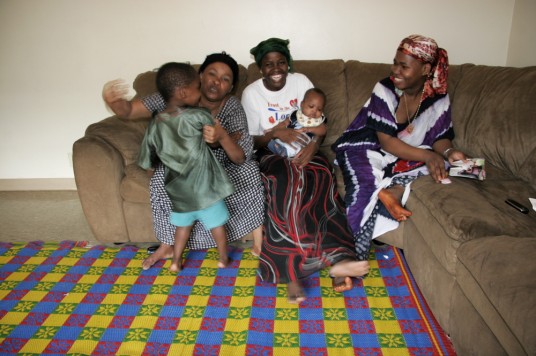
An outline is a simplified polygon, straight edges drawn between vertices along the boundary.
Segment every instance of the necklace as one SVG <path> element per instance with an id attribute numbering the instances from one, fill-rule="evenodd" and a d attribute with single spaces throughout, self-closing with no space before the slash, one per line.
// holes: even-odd
<path id="1" fill-rule="evenodd" d="M 406 131 L 410 134 L 413 132 L 414 126 L 412 123 L 414 121 L 418 114 L 422 103 L 422 99 L 424 94 L 424 86 L 423 88 L 417 109 L 413 117 L 410 117 L 408 107 L 406 94 L 405 93 L 403 94 L 405 106 L 405 108 L 407 116 L 408 125 L 406 129 Z"/>

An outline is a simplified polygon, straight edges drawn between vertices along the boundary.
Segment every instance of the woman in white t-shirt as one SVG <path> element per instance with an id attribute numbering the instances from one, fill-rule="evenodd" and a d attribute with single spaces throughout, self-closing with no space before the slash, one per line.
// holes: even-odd
<path id="1" fill-rule="evenodd" d="M 267 142 L 276 138 L 288 144 L 299 143 L 301 132 L 287 127 L 287 118 L 298 109 L 306 91 L 314 86 L 305 75 L 292 72 L 292 60 L 288 47 L 289 40 L 270 38 L 260 43 L 250 51 L 261 71 L 263 77 L 249 85 L 242 94 L 242 104 L 246 113 L 250 133 L 253 137 L 265 190 L 266 205 L 265 234 L 262 244 L 259 266 L 259 275 L 265 281 L 287 284 L 288 302 L 300 304 L 305 298 L 301 280 L 325 267 L 330 267 L 334 290 L 341 292 L 351 289 L 353 284 L 351 277 L 360 277 L 368 273 L 369 267 L 368 261 L 357 261 L 353 239 L 348 227 L 342 201 L 338 195 L 332 169 L 327 159 L 318 153 L 322 137 L 312 140 L 292 159 L 276 155 L 266 149 Z"/>

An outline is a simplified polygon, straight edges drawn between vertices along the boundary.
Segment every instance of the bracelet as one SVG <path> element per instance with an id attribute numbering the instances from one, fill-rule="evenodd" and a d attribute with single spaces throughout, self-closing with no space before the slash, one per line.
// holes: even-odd
<path id="1" fill-rule="evenodd" d="M 454 148 L 452 147 L 448 148 L 443 152 L 443 157 L 448 160 L 448 153 L 452 150 L 454 150 Z"/>

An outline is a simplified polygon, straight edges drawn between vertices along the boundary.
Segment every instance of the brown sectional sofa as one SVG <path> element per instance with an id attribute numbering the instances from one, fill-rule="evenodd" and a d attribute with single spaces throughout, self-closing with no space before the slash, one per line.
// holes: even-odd
<path id="1" fill-rule="evenodd" d="M 403 249 L 411 271 L 438 321 L 451 337 L 457 352 L 462 355 L 536 355 L 536 212 L 531 209 L 528 215 L 519 213 L 503 202 L 509 196 L 530 207 L 528 197 L 536 197 L 536 67 L 520 68 L 495 67 L 465 64 L 450 66 L 449 82 L 453 119 L 456 134 L 455 145 L 473 157 L 486 158 L 487 178 L 484 182 L 454 177 L 451 185 L 436 184 L 428 177 L 423 177 L 414 182 L 407 206 L 415 214 L 397 230 L 380 238 Z M 73 155 L 75 177 L 83 209 L 94 234 L 102 243 L 148 242 L 156 241 L 152 229 L 147 175 L 135 165 L 138 151 L 148 120 L 127 121 L 112 117 L 88 126 L 85 136 L 74 142 Z M 327 94 L 328 134 L 321 150 L 333 160 L 330 146 L 348 125 L 368 98 L 375 82 L 389 74 L 390 66 L 386 64 L 336 60 L 304 60 L 295 62 L 295 70 L 306 75 Z M 142 96 L 154 91 L 154 72 L 139 74 L 134 83 L 137 94 Z M 237 95 L 261 74 L 252 63 L 248 68 L 241 66 Z M 342 180 L 338 171 L 338 186 L 343 193 Z"/>

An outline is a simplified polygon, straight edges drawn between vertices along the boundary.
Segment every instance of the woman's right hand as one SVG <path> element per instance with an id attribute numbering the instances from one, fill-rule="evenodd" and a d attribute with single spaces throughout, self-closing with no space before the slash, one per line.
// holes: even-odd
<path id="1" fill-rule="evenodd" d="M 273 130 L 273 138 L 276 138 L 288 144 L 299 147 L 303 147 L 307 145 L 308 140 L 304 139 L 302 132 L 291 128 L 281 127 L 280 128 L 278 124 Z"/>
<path id="2" fill-rule="evenodd" d="M 427 151 L 428 153 L 425 163 L 428 169 L 430 175 L 436 182 L 440 182 L 443 178 L 444 179 L 448 177 L 445 167 L 445 163 L 442 156 L 433 151 Z"/>

